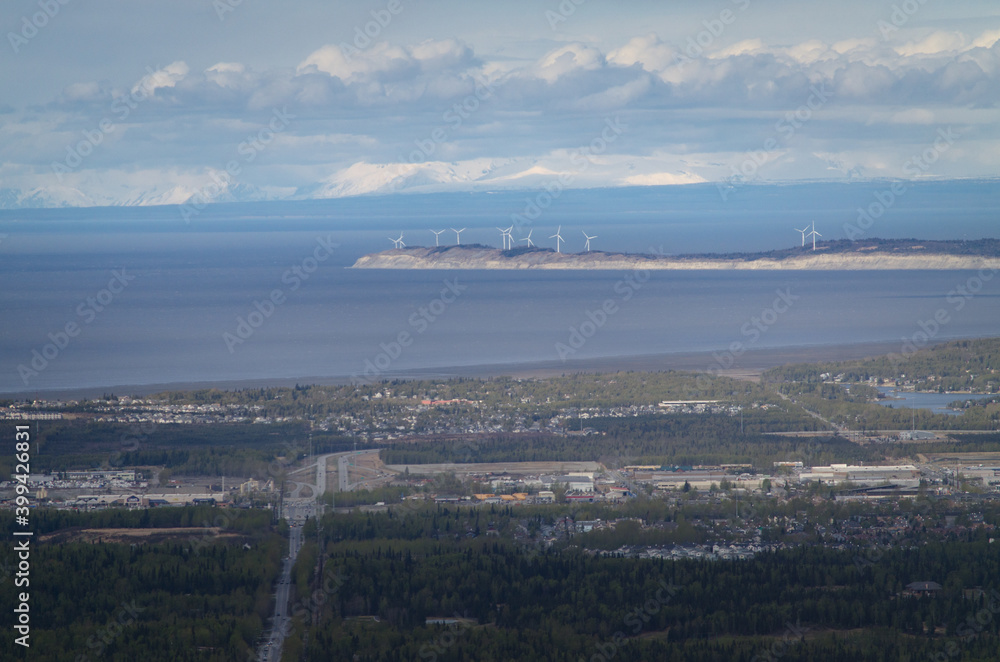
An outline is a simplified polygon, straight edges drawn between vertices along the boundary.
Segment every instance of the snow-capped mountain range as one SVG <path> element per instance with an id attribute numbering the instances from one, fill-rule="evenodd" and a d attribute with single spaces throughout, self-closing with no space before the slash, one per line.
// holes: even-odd
<path id="1" fill-rule="evenodd" d="M 552 164 L 530 159 L 497 159 L 484 158 L 458 162 L 388 163 L 358 162 L 315 182 L 296 187 L 260 187 L 235 181 L 223 172 L 211 170 L 197 174 L 159 173 L 155 176 L 116 177 L 113 173 L 102 176 L 92 174 L 52 185 L 23 188 L 0 188 L 0 209 L 108 206 L 144 206 L 247 201 L 322 199 L 407 192 L 424 193 L 452 191 L 531 189 L 561 190 L 571 188 L 699 183 L 706 180 L 688 172 L 656 172 L 646 164 L 614 160 L 576 160 L 571 168 L 556 169 Z"/>

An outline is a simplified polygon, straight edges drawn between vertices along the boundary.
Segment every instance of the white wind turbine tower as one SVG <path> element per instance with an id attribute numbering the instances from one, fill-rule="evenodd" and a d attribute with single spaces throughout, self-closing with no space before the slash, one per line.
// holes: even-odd
<path id="1" fill-rule="evenodd" d="M 583 234 L 586 239 L 585 246 L 585 250 L 586 252 L 590 252 L 590 240 L 597 238 L 599 238 L 595 235 L 596 236 L 588 236 L 585 231 Z"/>
<path id="2" fill-rule="evenodd" d="M 444 233 L 446 230 L 437 231 L 433 230 L 429 230 L 434 234 L 435 234 L 435 245 L 439 247 L 439 238 L 440 234 Z"/>
<path id="3" fill-rule="evenodd" d="M 452 229 L 456 234 L 456 245 L 460 245 L 460 234 L 466 230 L 466 228 L 463 228 L 459 230 L 452 228 Z"/>
<path id="4" fill-rule="evenodd" d="M 498 227 L 496 229 L 501 232 L 502 240 L 502 244 L 503 250 L 507 250 L 507 234 L 505 229 Z"/>
<path id="5" fill-rule="evenodd" d="M 405 247 L 405 243 L 403 241 L 403 234 L 401 231 L 400 237 L 397 239 L 390 237 L 389 238 L 390 241 L 394 242 L 396 250 L 400 248 Z"/>
<path id="6" fill-rule="evenodd" d="M 803 247 L 805 246 L 805 242 L 807 231 L 809 228 L 808 227 L 804 229 L 794 229 L 797 231 L 801 233 L 802 235 L 802 242 L 801 246 Z"/>
<path id="7" fill-rule="evenodd" d="M 531 234 L 532 236 L 533 229 L 529 231 L 527 237 L 521 239 L 521 241 L 526 241 L 528 245 L 528 247 L 534 247 L 534 245 L 531 239 Z"/>
<path id="8" fill-rule="evenodd" d="M 821 237 L 822 235 L 815 230 L 815 223 L 813 222 L 811 227 L 813 228 L 809 234 L 812 236 L 812 250 L 815 251 L 816 249 L 816 237 Z"/>
<path id="9" fill-rule="evenodd" d="M 562 238 L 560 233 L 561 229 L 561 224 L 557 229 L 557 233 L 548 238 L 557 238 L 557 253 L 561 253 L 560 246 L 560 241 L 566 241 Z"/>

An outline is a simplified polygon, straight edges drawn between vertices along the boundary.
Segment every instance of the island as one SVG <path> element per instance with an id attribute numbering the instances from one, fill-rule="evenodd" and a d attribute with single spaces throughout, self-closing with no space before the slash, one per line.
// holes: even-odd
<path id="1" fill-rule="evenodd" d="M 351 267 L 361 269 L 458 269 L 491 270 L 556 269 L 569 270 L 922 270 L 1000 270 L 1000 239 L 961 240 L 870 239 L 856 241 L 840 240 L 817 242 L 814 250 L 813 245 L 753 253 L 703 254 L 668 255 L 662 252 L 630 253 L 595 251 L 564 253 L 547 248 L 522 247 L 506 250 L 480 244 L 426 247 L 402 247 L 362 256 Z"/>

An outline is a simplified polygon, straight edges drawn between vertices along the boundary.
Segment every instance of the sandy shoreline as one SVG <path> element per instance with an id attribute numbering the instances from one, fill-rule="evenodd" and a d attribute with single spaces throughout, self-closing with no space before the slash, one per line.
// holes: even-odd
<path id="1" fill-rule="evenodd" d="M 424 270 L 588 270 L 725 271 L 732 270 L 783 271 L 980 270 L 1000 270 L 1000 258 L 977 255 L 964 255 L 945 253 L 920 253 L 898 254 L 874 250 L 827 253 L 823 251 L 780 257 L 725 258 L 713 255 L 678 257 L 596 252 L 578 253 L 559 253 L 538 249 L 515 254 L 488 247 L 474 245 L 440 248 L 416 247 L 389 250 L 363 256 L 352 265 L 352 269 Z"/>
<path id="2" fill-rule="evenodd" d="M 722 351 L 668 353 L 664 354 L 603 357 L 576 360 L 458 366 L 406 370 L 382 375 L 382 379 L 444 379 L 456 377 L 481 378 L 503 376 L 522 378 L 540 378 L 558 376 L 564 374 L 625 371 L 648 372 L 671 370 L 695 372 L 710 371 L 737 378 L 754 380 L 762 372 L 776 366 L 792 363 L 851 360 L 901 351 L 897 341 L 747 350 L 730 366 L 721 366 L 714 355 Z M 336 385 L 352 383 L 349 375 L 334 375 L 219 381 L 160 383 L 137 385 L 119 385 L 43 390 L 1 394 L 0 399 L 70 399 L 95 398 L 107 393 L 140 396 L 163 391 L 181 391 L 211 388 L 227 390 L 268 387 L 291 387 L 297 384 Z"/>

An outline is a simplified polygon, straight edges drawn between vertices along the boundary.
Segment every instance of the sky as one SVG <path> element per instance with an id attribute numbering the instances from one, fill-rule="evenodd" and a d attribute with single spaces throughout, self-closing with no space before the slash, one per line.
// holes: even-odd
<path id="1" fill-rule="evenodd" d="M 1000 5 L 994 1 L 730 0 L 614 3 L 598 0 L 476 2 L 452 0 L 321 1 L 185 0 L 152 3 L 117 0 L 7 0 L 0 11 L 0 207 L 178 204 L 236 200 L 325 198 L 375 193 L 528 188 L 672 185 L 715 181 L 722 188 L 754 183 L 813 180 L 994 178 L 1000 168 Z"/>

